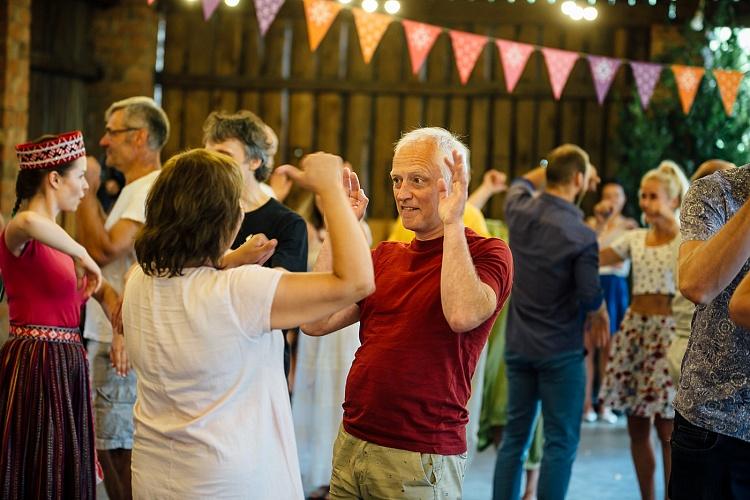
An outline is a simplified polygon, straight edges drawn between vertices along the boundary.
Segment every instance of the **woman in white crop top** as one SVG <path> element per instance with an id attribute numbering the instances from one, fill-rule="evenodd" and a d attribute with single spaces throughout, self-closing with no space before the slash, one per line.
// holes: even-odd
<path id="1" fill-rule="evenodd" d="M 626 413 L 632 453 L 642 499 L 653 499 L 655 494 L 654 482 L 655 458 L 650 439 L 652 421 L 661 443 L 666 485 L 670 472 L 670 440 L 674 415 L 672 403 L 676 391 L 669 370 L 666 355 L 675 333 L 671 302 L 676 289 L 675 270 L 680 241 L 677 214 L 681 200 L 687 188 L 687 179 L 673 162 L 663 162 L 659 167 L 646 173 L 642 179 L 639 194 L 639 204 L 649 229 L 635 229 L 627 232 L 600 252 L 600 266 L 613 265 L 630 258 L 632 265 L 633 287 L 632 301 L 621 324 L 619 333 L 615 336 L 600 394 L 600 403 Z"/>

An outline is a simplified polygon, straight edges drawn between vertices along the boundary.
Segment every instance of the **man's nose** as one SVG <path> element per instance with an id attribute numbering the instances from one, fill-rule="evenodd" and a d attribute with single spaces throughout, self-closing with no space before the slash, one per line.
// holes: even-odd
<path id="1" fill-rule="evenodd" d="M 406 186 L 407 185 L 403 184 L 400 187 L 396 188 L 396 199 L 399 200 L 403 200 L 407 199 L 411 196 L 411 192 L 410 191 Z"/>

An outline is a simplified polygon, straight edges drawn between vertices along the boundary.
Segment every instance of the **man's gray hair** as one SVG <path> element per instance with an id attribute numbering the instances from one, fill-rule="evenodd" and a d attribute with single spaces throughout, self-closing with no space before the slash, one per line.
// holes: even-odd
<path id="1" fill-rule="evenodd" d="M 464 172 L 468 183 L 470 175 L 469 150 L 461 141 L 457 136 L 445 129 L 438 127 L 426 127 L 413 130 L 403 135 L 395 145 L 394 152 L 396 155 L 405 145 L 423 142 L 432 142 L 436 147 L 435 151 L 436 155 L 434 160 L 439 168 L 446 182 L 451 183 L 451 173 L 445 162 L 445 158 L 452 159 L 452 151 L 455 150 L 460 154 L 463 159 Z"/>
<path id="2" fill-rule="evenodd" d="M 152 98 L 144 96 L 135 96 L 115 102 L 109 107 L 105 113 L 105 119 L 108 120 L 113 113 L 119 110 L 123 110 L 124 114 L 124 122 L 126 127 L 143 128 L 147 129 L 148 137 L 148 144 L 149 148 L 156 151 L 161 150 L 166 143 L 169 137 L 170 125 L 167 115 L 163 110 Z"/>

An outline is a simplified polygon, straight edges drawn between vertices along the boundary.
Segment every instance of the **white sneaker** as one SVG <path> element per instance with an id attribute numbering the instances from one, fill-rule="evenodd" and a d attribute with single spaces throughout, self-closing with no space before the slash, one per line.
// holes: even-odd
<path id="1" fill-rule="evenodd" d="M 590 410 L 586 412 L 585 412 L 583 416 L 583 419 L 585 422 L 592 423 L 597 421 L 597 414 L 594 410 Z"/>
<path id="2" fill-rule="evenodd" d="M 605 408 L 599 416 L 599 419 L 610 424 L 614 424 L 617 423 L 618 419 L 617 415 L 613 413 L 611 409 L 609 408 Z"/>

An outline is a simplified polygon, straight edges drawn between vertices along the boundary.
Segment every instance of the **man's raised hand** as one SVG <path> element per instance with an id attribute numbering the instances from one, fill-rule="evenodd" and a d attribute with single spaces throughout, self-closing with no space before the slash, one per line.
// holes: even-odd
<path id="1" fill-rule="evenodd" d="M 361 187 L 357 174 L 350 167 L 352 166 L 346 161 L 343 173 L 343 183 L 344 189 L 348 197 L 354 213 L 358 220 L 363 220 L 369 200 Z"/>
<path id="2" fill-rule="evenodd" d="M 438 210 L 439 216 L 443 224 L 454 224 L 463 220 L 463 214 L 467 198 L 468 183 L 464 167 L 464 159 L 456 150 L 452 150 L 452 158 L 444 158 L 445 163 L 451 173 L 451 182 L 449 187 L 444 178 L 438 179 L 437 184 L 439 192 L 439 199 Z"/>

